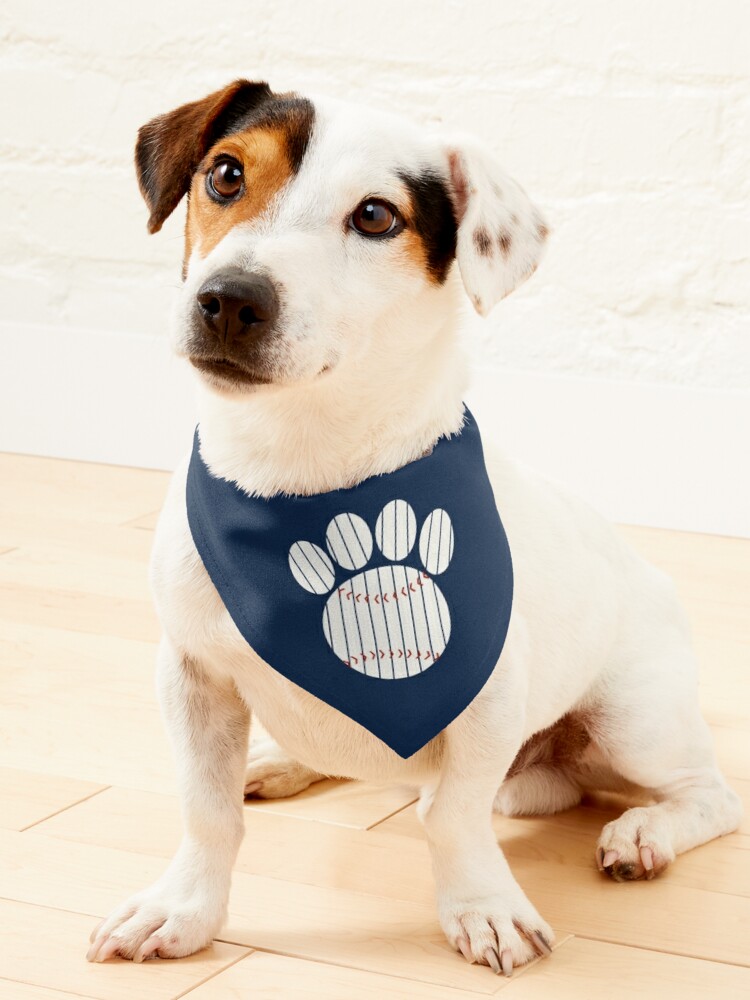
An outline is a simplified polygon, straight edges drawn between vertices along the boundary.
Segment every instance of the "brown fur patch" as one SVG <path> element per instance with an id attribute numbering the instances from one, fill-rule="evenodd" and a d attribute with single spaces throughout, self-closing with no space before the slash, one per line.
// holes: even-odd
<path id="1" fill-rule="evenodd" d="M 398 237 L 397 243 L 399 254 L 403 256 L 406 264 L 422 272 L 429 272 L 424 244 L 414 230 L 406 227 Z"/>
<path id="2" fill-rule="evenodd" d="M 507 773 L 506 780 L 511 777 L 532 766 L 545 764 L 554 767 L 563 768 L 572 766 L 579 760 L 591 741 L 591 737 L 583 717 L 579 714 L 571 712 L 566 714 L 550 727 L 538 732 L 523 744 Z"/>
<path id="3" fill-rule="evenodd" d="M 267 202 L 269 186 L 277 190 L 300 165 L 306 151 L 314 121 L 314 109 L 309 101 L 294 94 L 273 94 L 265 82 L 238 80 L 223 89 L 152 120 L 139 130 L 135 159 L 139 185 L 150 210 L 149 231 L 156 232 L 184 195 L 192 189 L 196 197 L 195 175 L 208 161 L 204 158 L 229 136 L 256 133 L 251 143 L 239 140 L 239 159 L 244 163 L 248 156 L 248 168 L 258 166 L 261 183 L 257 202 Z M 198 235 L 194 225 L 192 231 L 186 233 L 186 249 L 188 254 Z M 267 179 L 275 167 L 278 177 L 272 184 Z"/>
<path id="4" fill-rule="evenodd" d="M 397 238 L 402 242 L 409 257 L 425 271 L 428 279 L 438 284 L 444 282 L 455 257 L 457 226 L 455 211 L 446 180 L 437 172 L 427 169 L 418 174 L 400 171 L 399 176 L 405 185 L 408 205 L 404 206 L 405 228 Z"/>
<path id="5" fill-rule="evenodd" d="M 544 241 L 548 238 L 549 230 L 547 226 L 543 223 L 539 223 L 537 227 L 537 235 L 540 240 Z"/>
<path id="6" fill-rule="evenodd" d="M 450 179 L 453 193 L 455 213 L 458 223 L 462 220 L 468 204 L 469 192 L 468 183 L 461 155 L 457 150 L 452 150 L 448 156 Z"/>
<path id="7" fill-rule="evenodd" d="M 490 256 L 492 253 L 492 242 L 489 234 L 485 228 L 479 228 L 473 232 L 473 241 L 478 253 L 482 256 Z"/>
<path id="8" fill-rule="evenodd" d="M 270 98 L 271 92 L 266 83 L 237 80 L 223 89 L 154 119 L 139 129 L 135 153 L 136 170 L 140 189 L 151 213 L 148 226 L 150 233 L 156 233 L 189 188 L 193 173 L 208 149 L 230 127 L 235 116 L 244 114 Z"/>
<path id="9" fill-rule="evenodd" d="M 262 213 L 280 189 L 287 183 L 293 172 L 286 129 L 281 124 L 254 128 L 228 136 L 214 146 L 193 179 L 190 192 L 186 230 L 186 260 L 194 249 L 204 258 L 237 224 L 250 221 Z M 244 175 L 244 191 L 237 200 L 224 204 L 216 203 L 206 191 L 206 178 L 217 158 L 222 155 L 231 156 L 242 164 Z"/>
<path id="10" fill-rule="evenodd" d="M 509 255 L 512 243 L 512 236 L 507 231 L 501 231 L 498 236 L 498 243 L 501 253 L 505 258 Z"/>

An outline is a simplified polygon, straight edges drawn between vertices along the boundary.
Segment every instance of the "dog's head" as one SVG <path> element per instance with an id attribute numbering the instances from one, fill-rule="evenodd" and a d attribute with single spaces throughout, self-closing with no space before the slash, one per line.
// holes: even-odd
<path id="1" fill-rule="evenodd" d="M 415 315 L 439 315 L 441 307 L 452 308 L 447 279 L 456 260 L 470 300 L 482 315 L 534 272 L 547 234 L 545 223 L 520 187 L 502 172 L 486 149 L 469 138 L 439 137 L 392 116 L 336 101 L 312 101 L 294 94 L 274 94 L 266 84 L 239 80 L 222 90 L 151 121 L 139 130 L 136 158 L 139 185 L 150 210 L 149 230 L 156 233 L 186 193 L 188 202 L 178 347 L 213 387 L 223 392 L 251 391 L 262 385 L 297 383 L 320 378 L 367 358 L 368 350 L 404 350 L 403 336 L 422 337 L 420 329 L 404 330 Z"/>

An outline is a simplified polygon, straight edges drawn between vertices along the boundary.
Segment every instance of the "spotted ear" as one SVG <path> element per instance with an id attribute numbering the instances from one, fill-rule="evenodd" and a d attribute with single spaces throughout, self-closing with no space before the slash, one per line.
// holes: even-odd
<path id="1" fill-rule="evenodd" d="M 486 316 L 493 306 L 533 274 L 539 262 L 549 231 L 539 210 L 533 205 L 521 187 L 500 169 L 491 153 L 480 143 L 468 136 L 458 141 L 450 144 L 447 151 L 453 204 L 458 224 L 456 257 L 465 289 L 479 314 Z"/>
<path id="2" fill-rule="evenodd" d="M 272 95 L 266 83 L 238 80 L 200 100 L 186 104 L 149 122 L 139 129 L 135 152 L 135 163 L 139 187 L 151 214 L 148 223 L 149 232 L 156 233 L 189 189 L 194 171 L 208 150 L 231 126 L 233 122 Z"/>

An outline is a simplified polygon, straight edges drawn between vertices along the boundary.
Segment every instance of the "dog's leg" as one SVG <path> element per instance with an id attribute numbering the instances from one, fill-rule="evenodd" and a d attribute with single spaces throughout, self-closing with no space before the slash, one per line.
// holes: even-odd
<path id="1" fill-rule="evenodd" d="M 581 789 L 574 777 L 561 767 L 539 764 L 530 767 L 507 779 L 499 789 L 495 798 L 494 807 L 496 811 L 506 816 L 550 815 L 573 807 L 580 802 L 582 795 Z"/>
<path id="2" fill-rule="evenodd" d="M 242 794 L 250 714 L 231 685 L 219 683 L 202 671 L 199 665 L 181 656 L 163 639 L 158 658 L 159 693 L 163 711 L 176 754 L 185 829 L 183 840 L 171 865 L 153 886 L 137 894 L 113 912 L 94 932 L 88 960 L 102 962 L 115 955 L 138 961 L 155 956 L 170 958 L 186 956 L 207 946 L 225 919 L 232 867 L 243 835 Z"/>
<path id="3" fill-rule="evenodd" d="M 710 731 L 699 710 L 691 652 L 685 643 L 663 655 L 628 671 L 628 683 L 612 688 L 612 698 L 602 706 L 602 714 L 597 723 L 597 741 L 611 767 L 630 781 L 649 790 L 658 801 L 654 805 L 632 808 L 605 826 L 597 844 L 597 866 L 618 881 L 652 877 L 665 869 L 676 855 L 736 829 L 743 813 L 739 797 L 728 787 L 716 763 Z"/>
<path id="4" fill-rule="evenodd" d="M 446 729 L 443 766 L 437 787 L 426 798 L 421 812 L 432 855 L 441 923 L 450 943 L 470 961 L 490 965 L 495 972 L 509 975 L 514 965 L 521 965 L 537 955 L 549 953 L 554 934 L 519 887 L 496 840 L 491 823 L 493 801 L 500 784 L 517 751 L 521 740 L 520 727 L 507 712 L 507 704 L 514 704 L 503 689 L 501 698 L 486 690 Z"/>
<path id="5" fill-rule="evenodd" d="M 302 791 L 315 782 L 323 780 L 326 776 L 295 760 L 270 737 L 265 737 L 251 743 L 245 777 L 245 795 L 265 799 L 290 797 Z"/>

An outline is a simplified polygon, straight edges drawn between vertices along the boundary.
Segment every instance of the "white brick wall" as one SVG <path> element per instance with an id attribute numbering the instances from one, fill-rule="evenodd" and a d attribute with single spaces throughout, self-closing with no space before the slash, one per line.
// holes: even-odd
<path id="1" fill-rule="evenodd" d="M 178 212 L 157 237 L 146 237 L 146 209 L 140 201 L 131 165 L 136 128 L 150 117 L 242 75 L 268 79 L 274 88 L 340 94 L 483 135 L 507 167 L 544 207 L 554 231 L 546 262 L 532 282 L 498 308 L 488 323 L 469 318 L 469 344 L 484 373 L 503 368 L 720 390 L 750 387 L 750 57 L 750 5 L 742 0 L 381 0 L 284 0 L 207 5 L 203 0 L 133 0 L 119 4 L 82 0 L 4 0 L 0 17 L 0 216 L 0 282 L 5 328 L 18 338 L 31 322 L 66 336 L 69 329 L 126 337 L 164 334 L 179 277 L 182 213 Z"/>
<path id="2" fill-rule="evenodd" d="M 534 281 L 475 330 L 478 361 L 519 367 L 725 387 L 750 384 L 750 175 L 747 159 L 750 143 L 750 6 L 742 0 L 607 0 L 442 2 L 386 0 L 373 4 L 319 0 L 207 5 L 200 0 L 131 0 L 126 4 L 5 0 L 2 17 L 0 195 L 3 224 L 0 275 L 4 319 L 131 331 L 162 332 L 178 270 L 181 217 L 174 218 L 162 236 L 149 239 L 130 164 L 135 130 L 145 119 L 241 74 L 266 77 L 276 86 L 323 91 L 396 107 L 417 118 L 475 130 L 490 142 L 509 169 L 544 205 L 555 231 L 546 264 Z"/>

